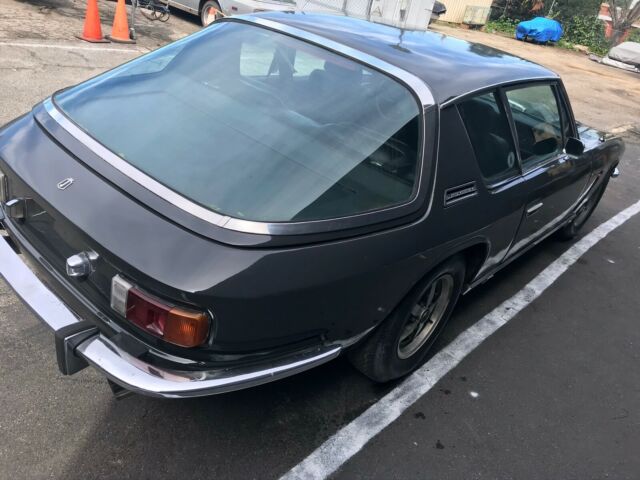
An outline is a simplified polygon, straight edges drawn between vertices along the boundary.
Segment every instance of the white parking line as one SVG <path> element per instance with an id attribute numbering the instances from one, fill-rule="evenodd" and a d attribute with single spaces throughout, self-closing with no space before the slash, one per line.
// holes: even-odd
<path id="1" fill-rule="evenodd" d="M 394 421 L 409 407 L 432 388 L 440 379 L 460 363 L 463 359 L 486 339 L 513 318 L 530 303 L 537 298 L 550 286 L 572 265 L 593 246 L 615 229 L 640 212 L 640 200 L 599 226 L 574 245 L 541 272 L 522 289 L 462 333 L 447 346 L 390 392 L 358 417 L 338 431 L 305 459 L 283 476 L 281 480 L 302 479 L 324 479 L 337 470 L 375 436 Z"/>
<path id="2" fill-rule="evenodd" d="M 128 53 L 139 53 L 149 51 L 145 49 L 135 48 L 128 49 L 96 46 L 91 47 L 87 46 L 68 45 L 60 44 L 47 44 L 31 43 L 9 42 L 0 42 L 0 47 L 5 46 L 31 48 L 48 48 L 70 50 L 99 51 L 106 51 Z"/>

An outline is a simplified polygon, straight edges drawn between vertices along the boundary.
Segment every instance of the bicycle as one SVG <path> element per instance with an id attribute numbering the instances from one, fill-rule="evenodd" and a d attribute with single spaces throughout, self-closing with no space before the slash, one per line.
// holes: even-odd
<path id="1" fill-rule="evenodd" d="M 169 5 L 167 0 L 166 3 L 162 3 L 156 0 L 138 0 L 138 6 L 143 15 L 150 20 L 154 21 L 158 20 L 162 22 L 166 22 L 169 19 L 170 15 Z"/>

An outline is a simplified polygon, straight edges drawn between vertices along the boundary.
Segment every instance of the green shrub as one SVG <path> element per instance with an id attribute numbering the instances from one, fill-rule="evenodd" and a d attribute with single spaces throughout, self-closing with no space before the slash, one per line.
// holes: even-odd
<path id="1" fill-rule="evenodd" d="M 492 33 L 503 33 L 512 35 L 515 35 L 515 30 L 519 20 L 507 18 L 502 17 L 495 20 L 488 21 L 485 27 L 485 31 Z"/>
<path id="2" fill-rule="evenodd" d="M 610 46 L 604 34 L 604 23 L 595 16 L 587 16 L 579 15 L 573 17 L 563 25 L 565 42 L 587 46 L 591 52 L 601 55 L 605 55 L 608 51 Z"/>
<path id="3" fill-rule="evenodd" d="M 640 43 L 640 28 L 632 28 L 627 40 L 628 41 Z"/>

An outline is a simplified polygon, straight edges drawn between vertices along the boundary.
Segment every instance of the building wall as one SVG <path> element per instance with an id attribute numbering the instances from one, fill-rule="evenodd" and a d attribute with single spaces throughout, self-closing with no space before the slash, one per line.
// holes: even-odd
<path id="1" fill-rule="evenodd" d="M 605 25 L 605 37 L 610 38 L 613 33 L 613 28 L 610 13 L 610 7 L 608 3 L 602 3 L 600 7 L 598 18 L 604 21 Z M 630 34 L 630 30 L 622 35 L 621 41 L 625 41 L 629 34 Z M 640 28 L 640 23 L 635 23 L 631 26 L 634 28 Z M 630 7 L 636 4 L 640 0 L 636 0 L 631 3 Z"/>
<path id="2" fill-rule="evenodd" d="M 387 24 L 409 29 L 427 30 L 435 0 L 295 0 L 298 9 L 307 12 L 323 12 L 343 14 L 359 18 L 365 18 L 375 22 Z"/>
<path id="3" fill-rule="evenodd" d="M 491 7 L 493 0 L 439 0 L 447 7 L 447 12 L 445 15 L 441 16 L 439 20 L 455 23 L 462 23 L 467 5 L 470 6 Z"/>

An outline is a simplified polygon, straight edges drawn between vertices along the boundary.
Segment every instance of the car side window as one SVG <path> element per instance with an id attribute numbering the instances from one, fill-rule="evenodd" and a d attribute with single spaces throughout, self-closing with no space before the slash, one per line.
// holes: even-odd
<path id="1" fill-rule="evenodd" d="M 555 93 L 553 87 L 547 83 L 543 85 L 534 85 L 506 90 L 506 94 L 516 130 L 521 160 L 525 168 L 535 166 L 560 153 L 563 148 L 563 135 L 562 124 Z"/>
<path id="2" fill-rule="evenodd" d="M 516 154 L 508 119 L 506 112 L 497 92 L 493 91 L 470 98 L 457 105 L 466 128 L 480 169 L 484 178 L 491 184 L 511 177 L 520 172 L 516 159 Z"/>

